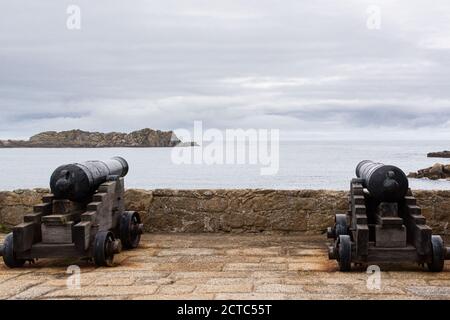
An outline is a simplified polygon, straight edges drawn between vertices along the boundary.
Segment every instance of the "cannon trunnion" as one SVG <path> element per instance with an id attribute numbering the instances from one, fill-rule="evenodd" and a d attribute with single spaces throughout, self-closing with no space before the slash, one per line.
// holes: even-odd
<path id="1" fill-rule="evenodd" d="M 334 240 L 329 249 L 329 258 L 337 260 L 341 271 L 350 271 L 352 264 L 381 263 L 395 263 L 414 262 L 428 266 L 429 271 L 438 272 L 443 270 L 445 260 L 450 258 L 450 248 L 445 247 L 442 238 L 437 235 L 432 235 L 432 229 L 426 225 L 426 221 L 408 185 L 408 180 L 402 170 L 394 166 L 386 165 L 366 160 L 359 163 L 356 169 L 357 178 L 352 179 L 350 184 L 349 209 L 346 214 L 336 214 L 334 226 L 327 229 L 327 237 Z"/>
<path id="2" fill-rule="evenodd" d="M 143 227 L 138 213 L 133 211 L 125 211 L 124 198 L 124 177 L 128 171 L 128 164 L 123 158 L 117 157 L 107 161 L 90 161 L 78 164 L 71 164 L 62 166 L 56 169 L 52 175 L 50 183 L 52 194 L 43 196 L 42 203 L 34 206 L 33 213 L 24 215 L 24 222 L 14 227 L 13 232 L 7 235 L 4 243 L 0 248 L 0 252 L 6 265 L 11 268 L 23 266 L 25 262 L 40 258 L 86 258 L 94 261 L 97 266 L 112 266 L 114 255 L 123 249 L 132 249 L 138 246 Z"/>

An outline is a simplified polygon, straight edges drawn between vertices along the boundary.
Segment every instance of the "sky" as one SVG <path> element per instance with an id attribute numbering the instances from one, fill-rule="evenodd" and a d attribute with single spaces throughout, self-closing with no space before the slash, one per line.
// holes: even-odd
<path id="1" fill-rule="evenodd" d="M 119 1 L 109 0 L 33 1 L 16 0 L 0 2 L 0 139 L 25 138 L 42 131 L 79 129 L 106 132 L 116 131 L 127 132 L 147 127 L 164 130 L 192 129 L 195 120 L 203 121 L 204 128 L 280 129 L 282 139 L 448 139 L 450 135 L 450 2 L 446 0 L 425 1 L 411 0 L 366 1 L 362 0 L 149 0 Z M 69 5 L 76 5 L 80 10 L 79 30 L 66 27 L 74 17 L 73 12 L 67 12 Z"/>

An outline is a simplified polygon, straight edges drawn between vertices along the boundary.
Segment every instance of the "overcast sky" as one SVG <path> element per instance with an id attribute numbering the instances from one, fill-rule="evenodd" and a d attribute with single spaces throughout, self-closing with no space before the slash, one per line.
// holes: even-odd
<path id="1" fill-rule="evenodd" d="M 146 127 L 161 129 L 192 128 L 194 120 L 203 120 L 206 128 L 279 128 L 284 138 L 326 139 L 343 138 L 404 138 L 445 139 L 450 137 L 450 0 L 425 1 L 299 0 L 199 0 L 71 1 L 49 0 L 29 1 L 15 0 L 0 2 L 0 138 L 24 138 L 41 131 L 74 129 L 105 131 L 130 131 Z M 67 8 L 72 3 L 81 8 L 81 30 L 69 30 L 66 26 Z M 367 28 L 368 5 L 377 5 L 381 11 L 380 29 Z"/>

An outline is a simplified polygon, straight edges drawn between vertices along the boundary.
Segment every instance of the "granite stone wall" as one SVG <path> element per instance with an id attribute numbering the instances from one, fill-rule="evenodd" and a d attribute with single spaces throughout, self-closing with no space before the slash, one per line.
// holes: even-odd
<path id="1" fill-rule="evenodd" d="M 214 190 L 170 190 L 166 189 L 148 190 L 128 189 L 125 196 L 127 209 L 139 211 L 144 221 L 146 232 L 304 232 L 312 234 L 323 233 L 328 226 L 332 225 L 334 213 L 347 211 L 347 191 L 295 190 L 264 190 L 260 189 Z M 22 222 L 22 216 L 32 211 L 32 206 L 40 202 L 41 196 L 49 191 L 44 189 L 18 190 L 10 192 L 0 192 L 0 231 L 6 231 L 14 225 Z M 450 191 L 414 191 L 416 196 L 429 225 L 433 228 L 435 233 L 450 235 Z"/>

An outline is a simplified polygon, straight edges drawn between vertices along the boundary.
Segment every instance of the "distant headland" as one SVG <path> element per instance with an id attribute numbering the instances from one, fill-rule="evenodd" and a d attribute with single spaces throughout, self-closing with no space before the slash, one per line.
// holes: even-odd
<path id="1" fill-rule="evenodd" d="M 196 146 L 195 142 L 183 142 L 175 135 L 173 131 L 162 131 L 147 128 L 129 133 L 112 132 L 108 133 L 92 132 L 79 130 L 61 131 L 63 132 L 49 131 L 40 133 L 33 136 L 28 140 L 0 140 L 0 148 L 97 148 L 120 147 L 165 147 L 188 146 Z"/>
<path id="2" fill-rule="evenodd" d="M 450 158 L 450 151 L 446 150 L 445 151 L 435 152 L 431 152 L 427 154 L 427 157 L 442 158 Z"/>

